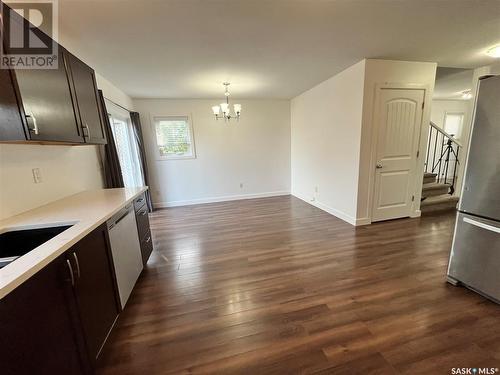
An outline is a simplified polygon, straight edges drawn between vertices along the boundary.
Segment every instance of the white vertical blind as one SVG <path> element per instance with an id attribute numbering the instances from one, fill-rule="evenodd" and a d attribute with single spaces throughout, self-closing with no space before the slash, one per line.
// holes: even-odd
<path id="1" fill-rule="evenodd" d="M 109 113 L 109 117 L 117 151 L 125 187 L 136 187 L 144 185 L 143 181 L 144 181 L 140 165 L 138 145 L 135 140 L 130 117 L 129 112 L 116 106 L 114 103 L 107 101 L 107 108 Z"/>

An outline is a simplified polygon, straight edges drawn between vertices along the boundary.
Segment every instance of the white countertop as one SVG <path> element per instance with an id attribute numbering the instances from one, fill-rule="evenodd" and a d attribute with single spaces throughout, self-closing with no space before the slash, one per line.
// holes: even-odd
<path id="1" fill-rule="evenodd" d="M 9 218 L 0 221 L 0 233 L 16 229 L 27 229 L 56 226 L 68 224 L 73 226 L 9 264 L 0 270 L 0 299 L 5 296 L 80 240 L 110 218 L 122 208 L 131 202 L 148 188 L 145 187 L 131 188 L 105 189 L 81 192 Z"/>

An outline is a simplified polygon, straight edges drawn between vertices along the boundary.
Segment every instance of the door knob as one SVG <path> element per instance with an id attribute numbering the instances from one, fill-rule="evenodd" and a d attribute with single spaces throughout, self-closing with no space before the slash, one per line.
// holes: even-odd
<path id="1" fill-rule="evenodd" d="M 378 163 L 376 165 L 377 170 L 378 169 L 379 169 L 383 168 L 382 164 Z"/>

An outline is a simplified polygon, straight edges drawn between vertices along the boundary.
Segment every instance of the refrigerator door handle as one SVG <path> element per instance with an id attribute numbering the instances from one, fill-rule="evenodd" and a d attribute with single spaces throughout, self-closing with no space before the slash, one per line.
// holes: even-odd
<path id="1" fill-rule="evenodd" d="M 463 220 L 465 222 L 472 225 L 500 234 L 500 227 L 495 227 L 491 225 L 471 219 L 467 217 L 464 217 Z"/>

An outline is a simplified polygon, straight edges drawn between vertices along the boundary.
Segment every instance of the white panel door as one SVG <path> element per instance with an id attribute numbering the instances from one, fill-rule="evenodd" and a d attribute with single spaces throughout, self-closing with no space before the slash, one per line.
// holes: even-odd
<path id="1" fill-rule="evenodd" d="M 375 179 L 372 212 L 372 221 L 378 221 L 410 216 L 412 207 L 412 198 L 414 194 L 415 178 L 417 164 L 416 162 L 422 118 L 425 91 L 421 89 L 379 89 L 378 94 L 378 109 L 375 120 L 378 125 L 378 133 L 376 151 Z"/>

